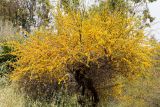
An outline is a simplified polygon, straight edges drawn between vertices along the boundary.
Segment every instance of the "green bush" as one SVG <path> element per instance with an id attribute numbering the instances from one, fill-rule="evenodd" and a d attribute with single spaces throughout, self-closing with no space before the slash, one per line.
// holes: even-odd
<path id="1" fill-rule="evenodd" d="M 10 62 L 12 62 L 16 61 L 16 56 L 11 54 L 11 53 L 13 49 L 13 48 L 8 45 L 4 43 L 0 46 L 0 75 L 2 76 L 7 73 L 11 72 L 13 69 L 13 68 L 10 64 Z"/>

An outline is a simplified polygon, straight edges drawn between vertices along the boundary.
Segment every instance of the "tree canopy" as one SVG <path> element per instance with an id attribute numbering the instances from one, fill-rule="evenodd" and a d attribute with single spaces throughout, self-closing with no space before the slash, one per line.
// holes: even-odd
<path id="1" fill-rule="evenodd" d="M 22 28 L 29 32 L 30 32 L 31 29 L 29 28 L 32 26 L 39 26 L 43 24 L 43 25 L 47 25 L 48 22 L 49 24 L 49 15 L 48 15 L 50 11 L 51 6 L 49 0 L 17 0 L 2 0 L 0 6 L 0 10 L 1 16 L 3 20 L 8 20 L 13 22 L 14 26 L 22 26 Z M 38 20 L 39 22 L 36 21 Z"/>

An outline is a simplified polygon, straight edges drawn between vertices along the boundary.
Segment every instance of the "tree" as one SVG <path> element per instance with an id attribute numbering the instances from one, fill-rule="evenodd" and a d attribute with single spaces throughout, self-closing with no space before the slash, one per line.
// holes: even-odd
<path id="1" fill-rule="evenodd" d="M 141 20 L 133 16 L 126 16 L 119 11 L 113 11 L 111 15 L 108 3 L 106 4 L 107 8 L 104 8 L 100 11 L 87 11 L 82 18 L 82 11 L 68 10 L 66 13 L 58 7 L 57 9 L 57 13 L 55 16 L 55 25 L 56 29 L 54 32 L 46 31 L 41 31 L 37 32 L 23 43 L 14 42 L 15 51 L 12 54 L 17 56 L 17 61 L 13 63 L 15 69 L 14 70 L 12 76 L 11 74 L 12 80 L 18 81 L 20 86 L 30 89 L 29 86 L 34 87 L 32 83 L 33 80 L 36 86 L 36 83 L 43 83 L 49 85 L 53 83 L 55 78 L 60 84 L 62 81 L 67 84 L 67 80 L 69 74 L 73 75 L 74 79 L 77 77 L 76 81 L 78 85 L 82 90 L 79 88 L 81 95 L 87 99 L 91 99 L 88 97 L 95 99 L 95 96 L 99 97 L 101 100 L 106 98 L 106 96 L 103 89 L 108 90 L 108 88 L 112 90 L 114 96 L 118 99 L 122 94 L 121 83 L 115 83 L 115 78 L 120 75 L 131 81 L 135 78 L 139 76 L 146 75 L 148 70 L 152 67 L 152 58 L 154 47 L 152 47 L 148 39 L 144 34 L 144 29 L 139 29 L 141 25 Z M 98 103 L 94 100 L 90 102 L 94 105 Z M 26 85 L 26 80 L 32 82 L 27 82 L 27 88 Z M 90 91 L 90 87 L 95 90 Z M 88 96 L 86 93 L 89 93 L 89 97 Z M 31 90 L 26 92 L 32 92 Z M 90 83 L 91 86 L 87 84 Z M 92 94 L 95 92 L 97 94 Z"/>
<path id="2" fill-rule="evenodd" d="M 131 1 L 125 0 L 108 0 L 110 7 L 111 10 L 114 10 L 112 9 L 116 10 L 125 9 L 126 11 L 126 8 L 128 13 L 127 14 L 132 16 L 136 15 L 137 18 L 137 16 L 141 18 L 142 21 L 143 19 L 143 25 L 142 23 L 143 27 L 148 27 L 150 26 L 150 22 L 153 22 L 154 19 L 150 14 L 148 6 L 148 3 L 151 3 L 157 0 L 129 0 Z M 138 8 L 141 7 L 140 6 L 144 8 L 142 9 Z M 140 15 L 137 15 L 138 14 Z"/>
<path id="3" fill-rule="evenodd" d="M 49 22 L 49 17 L 48 15 L 50 11 L 51 5 L 48 3 L 51 3 L 47 0 L 16 0 L 2 0 L 2 3 L 0 5 L 0 11 L 3 18 L 3 20 L 8 20 L 13 22 L 14 26 L 22 26 L 22 28 L 29 32 L 30 32 L 30 27 L 33 26 L 37 26 L 35 25 L 41 26 L 39 25 L 44 25 L 46 26 Z M 36 20 L 41 21 L 37 23 L 36 24 Z M 35 16 L 39 17 L 38 18 L 37 20 Z"/>

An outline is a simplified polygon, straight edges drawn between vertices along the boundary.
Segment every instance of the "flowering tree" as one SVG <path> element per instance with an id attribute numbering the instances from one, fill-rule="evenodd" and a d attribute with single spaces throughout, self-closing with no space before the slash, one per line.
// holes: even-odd
<path id="1" fill-rule="evenodd" d="M 82 14 L 82 10 L 69 10 L 65 13 L 58 5 L 55 17 L 55 29 L 48 31 L 41 30 L 37 32 L 32 35 L 22 43 L 17 42 L 13 42 L 15 51 L 11 54 L 17 56 L 17 62 L 12 63 L 14 70 L 11 76 L 12 80 L 18 81 L 19 85 L 25 88 L 27 92 L 41 91 L 33 87 L 44 87 L 41 92 L 36 92 L 42 95 L 50 95 L 51 98 L 53 94 L 53 87 L 55 83 L 58 85 L 58 83 L 65 83 L 66 87 L 69 86 L 70 75 L 73 75 L 76 83 L 77 83 L 82 96 L 88 96 L 92 97 L 92 105 L 96 106 L 100 99 L 107 98 L 102 89 L 108 90 L 108 88 L 112 90 L 113 96 L 119 99 L 122 93 L 122 83 L 115 83 L 115 78 L 120 75 L 127 79 L 132 80 L 139 76 L 146 75 L 148 70 L 152 67 L 153 61 L 152 57 L 154 54 L 154 48 L 149 40 L 144 34 L 144 28 L 139 29 L 141 25 L 141 21 L 135 17 L 126 16 L 126 15 L 121 13 L 125 11 L 115 11 L 111 12 L 107 3 L 103 8 L 99 11 L 93 9 L 87 11 Z M 45 94 L 44 90 L 47 86 L 48 91 Z M 80 86 L 82 89 L 81 91 Z"/>

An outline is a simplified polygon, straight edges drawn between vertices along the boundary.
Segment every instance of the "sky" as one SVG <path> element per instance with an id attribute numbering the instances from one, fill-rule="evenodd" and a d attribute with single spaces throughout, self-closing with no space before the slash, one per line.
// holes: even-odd
<path id="1" fill-rule="evenodd" d="M 149 33 L 150 31 L 152 36 L 153 34 L 156 38 L 157 39 L 160 41 L 160 0 L 156 0 L 158 1 L 149 4 L 148 6 L 149 6 L 150 13 L 154 18 L 155 16 L 155 19 L 153 23 L 150 25 L 152 25 L 150 29 L 149 27 Z"/>

